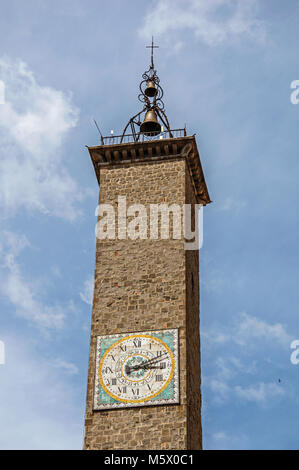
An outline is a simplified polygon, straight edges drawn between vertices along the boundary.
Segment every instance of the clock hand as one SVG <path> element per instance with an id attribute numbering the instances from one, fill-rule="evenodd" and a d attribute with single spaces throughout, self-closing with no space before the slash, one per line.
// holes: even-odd
<path id="1" fill-rule="evenodd" d="M 147 370 L 150 369 L 161 369 L 161 365 L 159 366 L 146 366 L 143 368 Z"/>
<path id="2" fill-rule="evenodd" d="M 145 365 L 155 364 L 155 363 L 160 361 L 163 360 L 165 355 L 167 355 L 167 352 L 162 353 L 160 356 L 159 356 L 151 359 L 140 364 L 140 366 L 147 366 Z"/>
<path id="3" fill-rule="evenodd" d="M 141 369 L 148 369 L 153 364 L 155 364 L 160 361 L 163 360 L 165 355 L 167 355 L 167 352 L 165 352 L 160 355 L 161 356 L 155 357 L 147 361 L 145 361 L 140 364 L 134 366 L 130 366 L 126 365 L 125 368 L 125 373 L 129 375 L 131 371 L 133 371 Z"/>
<path id="4" fill-rule="evenodd" d="M 161 357 L 167 355 L 167 351 L 160 356 L 152 359 L 148 361 L 146 361 L 140 364 L 135 366 L 129 367 L 130 371 L 133 370 L 138 370 L 144 368 L 144 369 L 149 368 L 150 365 L 155 364 L 160 361 L 164 359 L 164 357 Z"/>
<path id="5" fill-rule="evenodd" d="M 162 368 L 160 364 L 160 366 L 153 366 L 150 365 L 141 367 L 139 366 L 138 368 L 134 367 L 134 368 L 129 366 L 125 366 L 125 371 L 127 375 L 130 375 L 131 371 L 134 370 L 138 370 L 144 368 L 145 370 L 154 369 L 160 369 Z"/>

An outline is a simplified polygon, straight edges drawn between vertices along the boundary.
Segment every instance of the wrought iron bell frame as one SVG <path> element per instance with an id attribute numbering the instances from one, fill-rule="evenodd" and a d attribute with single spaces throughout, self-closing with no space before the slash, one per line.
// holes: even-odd
<path id="1" fill-rule="evenodd" d="M 148 70 L 145 71 L 142 76 L 142 80 L 139 86 L 140 92 L 138 96 L 139 101 L 144 105 L 142 110 L 138 113 L 130 118 L 122 133 L 121 144 L 129 126 L 131 127 L 131 132 L 135 141 L 139 140 L 141 133 L 151 138 L 151 133 L 142 133 L 140 130 L 141 123 L 140 116 L 148 111 L 153 110 L 162 123 L 165 130 L 169 132 L 170 138 L 172 135 L 168 119 L 165 110 L 163 99 L 164 92 L 160 84 L 160 80 L 154 67 L 153 58 L 153 41 L 152 46 L 151 64 Z M 149 81 L 153 82 L 157 92 L 153 97 L 148 97 L 145 93 L 146 88 Z M 135 126 L 140 127 L 137 131 Z"/>

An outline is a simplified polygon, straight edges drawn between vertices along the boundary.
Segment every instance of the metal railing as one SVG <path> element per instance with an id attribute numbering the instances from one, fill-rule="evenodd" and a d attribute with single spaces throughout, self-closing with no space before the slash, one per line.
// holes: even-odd
<path id="1" fill-rule="evenodd" d="M 142 142 L 147 141 L 159 140 L 171 138 L 178 138 L 187 136 L 186 127 L 182 129 L 176 129 L 168 131 L 164 131 L 157 135 L 153 136 L 152 133 L 146 133 L 132 134 L 120 135 L 116 136 L 112 135 L 101 138 L 101 145 L 116 145 L 122 143 Z"/>

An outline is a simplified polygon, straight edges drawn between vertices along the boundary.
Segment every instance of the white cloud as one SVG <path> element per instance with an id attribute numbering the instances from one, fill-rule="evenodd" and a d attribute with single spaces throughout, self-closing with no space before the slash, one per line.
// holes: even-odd
<path id="1" fill-rule="evenodd" d="M 205 386 L 209 388 L 214 394 L 213 401 L 218 404 L 221 404 L 229 400 L 232 396 L 231 381 L 234 377 L 238 377 L 244 368 L 244 366 L 240 360 L 240 359 L 233 356 L 225 355 L 227 356 L 215 358 L 215 362 L 216 369 L 215 373 L 209 376 L 204 377 L 204 382 Z"/>
<path id="2" fill-rule="evenodd" d="M 284 395 L 284 389 L 280 386 L 274 383 L 265 383 L 261 382 L 261 383 L 247 387 L 236 386 L 234 389 L 236 396 L 247 401 L 259 403 L 265 403 L 274 397 Z"/>
<path id="3" fill-rule="evenodd" d="M 78 123 L 78 110 L 73 104 L 70 96 L 63 92 L 50 87 L 39 85 L 33 73 L 23 61 L 14 62 L 6 58 L 0 61 L 0 77 L 5 84 L 6 96 L 5 104 L 0 106 L 0 206 L 5 213 L 6 217 L 13 215 L 21 208 L 42 212 L 72 220 L 79 214 L 76 204 L 83 196 L 77 185 L 61 162 L 62 158 L 61 151 L 64 140 L 68 132 Z"/>
<path id="4" fill-rule="evenodd" d="M 228 380 L 229 379 L 235 375 L 237 371 L 242 369 L 242 364 L 239 358 L 237 358 L 233 356 L 226 356 L 225 358 L 221 357 L 217 357 L 219 358 L 216 360 L 216 365 L 218 369 L 218 375 L 217 373 L 218 378 L 220 378 L 224 380 Z"/>
<path id="5" fill-rule="evenodd" d="M 236 200 L 229 196 L 224 200 L 222 204 L 219 208 L 219 210 L 224 211 L 228 211 L 233 210 L 238 213 L 241 210 L 246 206 L 246 203 L 244 201 Z"/>
<path id="6" fill-rule="evenodd" d="M 232 429 L 228 432 L 220 431 L 209 434 L 204 438 L 204 448 L 208 450 L 214 449 L 221 450 L 225 450 L 232 449 L 230 450 L 240 449 L 244 449 L 248 448 L 248 437 L 240 434 L 236 435 L 233 434 Z"/>
<path id="7" fill-rule="evenodd" d="M 94 279 L 93 277 L 89 277 L 84 283 L 83 291 L 81 293 L 80 291 L 80 296 L 81 300 L 89 305 L 92 305 L 93 298 L 94 284 Z"/>
<path id="8" fill-rule="evenodd" d="M 284 327 L 281 323 L 270 324 L 254 316 L 249 315 L 245 313 L 242 313 L 241 320 L 238 325 L 237 329 L 235 333 L 235 340 L 241 344 L 245 344 L 248 338 L 259 338 L 263 339 L 277 342 L 286 347 L 289 347 L 291 337 L 287 332 Z"/>
<path id="9" fill-rule="evenodd" d="M 139 32 L 142 37 L 150 38 L 152 34 L 155 36 L 163 36 L 163 40 L 168 40 L 175 47 L 181 47 L 182 43 L 178 36 L 182 30 L 191 30 L 196 38 L 209 45 L 214 46 L 239 36 L 244 35 L 256 41 L 264 41 L 265 37 L 265 24 L 257 18 L 258 0 L 173 0 L 157 0 L 149 9 L 145 17 L 143 25 Z"/>
<path id="10" fill-rule="evenodd" d="M 216 378 L 208 379 L 207 377 L 206 381 L 206 385 L 210 388 L 214 395 L 214 402 L 220 404 L 221 404 L 227 401 L 231 396 L 231 390 L 229 385 L 223 380 L 219 380 Z"/>
<path id="11" fill-rule="evenodd" d="M 231 289 L 232 284 L 236 290 L 241 290 L 245 286 L 248 281 L 246 274 L 239 272 L 231 272 L 230 276 L 225 275 L 221 269 L 213 267 L 211 262 L 207 260 L 209 264 L 209 268 L 208 275 L 202 280 L 201 285 L 204 290 L 209 294 L 214 292 L 218 293 L 224 292 L 228 289 Z"/>
<path id="12" fill-rule="evenodd" d="M 229 376 L 221 379 L 221 374 L 211 377 L 205 377 L 204 380 L 205 386 L 209 388 L 213 394 L 213 402 L 219 405 L 221 405 L 233 399 L 237 398 L 246 402 L 254 402 L 257 404 L 271 404 L 271 400 L 275 397 L 284 395 L 285 391 L 281 386 L 275 383 L 267 383 L 261 382 L 256 384 L 252 384 L 246 387 L 239 385 L 233 386 L 230 381 L 231 376 L 236 375 L 236 371 L 231 370 Z"/>
<path id="13" fill-rule="evenodd" d="M 71 375 L 76 375 L 80 372 L 79 371 L 78 367 L 74 364 L 60 359 L 56 359 L 50 363 L 50 367 L 51 365 L 52 367 L 64 370 L 66 372 Z"/>
<path id="14" fill-rule="evenodd" d="M 1 337 L 5 341 L 6 351 L 6 364 L 0 367 L 0 420 L 1 424 L 0 435 L 0 448 L 5 450 L 16 449 L 82 449 L 83 415 L 80 393 L 71 383 L 71 376 L 65 374 L 45 361 L 43 357 L 35 351 L 20 337 Z"/>
<path id="15" fill-rule="evenodd" d="M 13 304 L 17 315 L 42 328 L 62 328 L 65 316 L 64 309 L 59 305 L 51 306 L 45 305 L 39 300 L 38 283 L 28 281 L 24 277 L 17 261 L 17 257 L 22 250 L 30 244 L 25 236 L 18 236 L 10 232 L 2 232 L 0 240 L 0 293 L 8 299 Z"/>
<path id="16" fill-rule="evenodd" d="M 223 278 L 219 272 L 213 271 L 215 272 L 210 272 L 210 275 L 208 279 L 203 279 L 201 284 L 204 289 L 209 293 L 218 292 L 223 290 L 227 281 L 227 279 Z"/>
<path id="17" fill-rule="evenodd" d="M 291 338 L 282 324 L 278 323 L 270 323 L 242 312 L 236 319 L 234 323 L 223 326 L 215 326 L 202 334 L 203 344 L 203 349 L 214 357 L 210 362 L 209 372 L 203 379 L 204 386 L 213 393 L 211 398 L 215 404 L 221 405 L 237 398 L 245 402 L 254 402 L 259 405 L 270 405 L 273 398 L 286 394 L 284 388 L 274 381 L 266 383 L 263 379 L 267 377 L 268 371 L 264 369 L 270 365 L 273 371 L 273 376 L 277 377 L 277 368 L 282 368 L 278 363 L 272 364 L 266 354 L 274 353 L 279 356 L 281 348 L 289 348 Z M 254 380 L 255 383 L 248 385 L 248 380 Z"/>
<path id="18" fill-rule="evenodd" d="M 229 343 L 227 342 L 235 343 L 239 345 L 244 345 L 255 340 L 261 339 L 267 341 L 278 343 L 282 346 L 289 348 L 290 343 L 292 338 L 281 323 L 269 323 L 255 316 L 243 312 L 236 317 L 233 325 L 228 325 L 224 324 L 212 327 L 208 330 L 202 332 L 202 336 L 209 345 L 220 343 Z"/>

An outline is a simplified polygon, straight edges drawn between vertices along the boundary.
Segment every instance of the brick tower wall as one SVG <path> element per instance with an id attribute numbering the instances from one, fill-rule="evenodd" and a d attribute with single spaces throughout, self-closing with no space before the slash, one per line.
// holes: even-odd
<path id="1" fill-rule="evenodd" d="M 97 240 L 96 253 L 95 284 L 92 318 L 84 445 L 84 449 L 175 449 L 201 449 L 200 396 L 199 302 L 198 251 L 184 251 L 184 240 L 115 240 Z M 129 332 L 160 329 L 179 328 L 180 348 L 180 405 L 138 407 L 92 412 L 94 384 L 96 336 Z M 118 196 L 127 196 L 127 206 L 133 204 L 143 204 L 147 207 L 154 203 L 178 204 L 182 206 L 186 202 L 196 202 L 186 162 L 184 157 L 172 160 L 118 165 L 100 169 L 100 203 L 112 203 L 117 211 Z"/>

